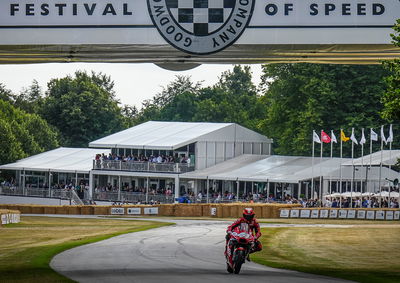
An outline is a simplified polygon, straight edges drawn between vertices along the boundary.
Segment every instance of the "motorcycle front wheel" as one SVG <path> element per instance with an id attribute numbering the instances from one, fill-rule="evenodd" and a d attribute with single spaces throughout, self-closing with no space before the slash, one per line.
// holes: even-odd
<path id="1" fill-rule="evenodd" d="M 229 264 L 227 264 L 227 270 L 229 273 L 233 273 L 233 269 L 231 268 Z"/>
<path id="2" fill-rule="evenodd" d="M 241 251 L 237 251 L 237 252 L 234 259 L 234 272 L 235 274 L 239 274 L 241 269 L 241 267 L 245 259 L 245 255 L 244 251 L 240 250 Z"/>

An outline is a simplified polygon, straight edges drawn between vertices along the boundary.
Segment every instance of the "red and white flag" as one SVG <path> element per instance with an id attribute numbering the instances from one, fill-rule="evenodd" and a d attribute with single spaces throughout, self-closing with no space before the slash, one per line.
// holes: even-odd
<path id="1" fill-rule="evenodd" d="M 329 135 L 322 130 L 321 133 L 321 138 L 322 142 L 326 143 L 330 143 L 331 141 L 331 139 Z"/>

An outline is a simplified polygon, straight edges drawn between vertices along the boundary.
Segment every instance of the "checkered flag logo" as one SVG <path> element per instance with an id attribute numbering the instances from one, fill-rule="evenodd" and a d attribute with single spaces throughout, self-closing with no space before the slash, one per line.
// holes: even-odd
<path id="1" fill-rule="evenodd" d="M 166 1 L 169 11 L 180 26 L 188 32 L 196 36 L 206 36 L 220 29 L 229 18 L 236 4 L 236 0 L 168 0 Z"/>
<path id="2" fill-rule="evenodd" d="M 252 16 L 256 0 L 147 0 L 149 12 L 152 21 L 162 37 L 170 44 L 181 51 L 191 54 L 202 55 L 210 54 L 218 52 L 230 46 L 242 35 L 250 21 Z"/>

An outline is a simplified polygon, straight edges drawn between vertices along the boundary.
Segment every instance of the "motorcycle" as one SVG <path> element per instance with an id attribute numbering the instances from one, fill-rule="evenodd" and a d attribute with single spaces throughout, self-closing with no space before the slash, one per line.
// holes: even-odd
<path id="1" fill-rule="evenodd" d="M 227 270 L 230 274 L 231 273 L 239 274 L 242 266 L 249 254 L 254 244 L 255 239 L 251 232 L 249 232 L 249 227 L 247 223 L 243 223 L 232 231 L 231 236 L 227 244 L 225 256 L 226 256 Z"/>

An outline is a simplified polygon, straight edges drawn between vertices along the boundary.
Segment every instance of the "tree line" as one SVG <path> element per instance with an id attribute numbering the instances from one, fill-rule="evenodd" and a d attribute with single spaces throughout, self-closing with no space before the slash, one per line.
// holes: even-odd
<path id="1" fill-rule="evenodd" d="M 273 149 L 276 154 L 295 155 L 311 155 L 312 130 L 335 130 L 336 137 L 342 127 L 349 136 L 354 126 L 360 139 L 360 128 L 366 128 L 366 134 L 372 128 L 379 129 L 380 125 L 392 123 L 395 134 L 394 148 L 399 145 L 396 136 L 400 128 L 397 122 L 400 120 L 400 60 L 395 60 L 379 65 L 345 65 L 311 64 L 300 63 L 263 65 L 261 83 L 257 86 L 253 84 L 250 67 L 237 65 L 233 69 L 222 73 L 215 85 L 204 87 L 201 82 L 193 82 L 190 77 L 178 76 L 151 99 L 144 101 L 141 108 L 121 104 L 116 97 L 113 80 L 104 73 L 90 73 L 79 71 L 63 78 L 53 79 L 48 82 L 46 91 L 42 90 L 36 81 L 18 94 L 13 93 L 0 83 L 0 164 L 6 163 L 60 146 L 85 147 L 91 141 L 121 130 L 149 120 L 198 122 L 230 122 L 237 123 L 274 139 Z M 394 44 L 400 48 L 400 21 L 394 28 L 395 32 L 392 36 Z M 344 145 L 344 156 L 350 155 L 350 143 Z M 335 147 L 335 156 L 340 148 Z M 380 148 L 377 142 L 375 150 Z"/>

